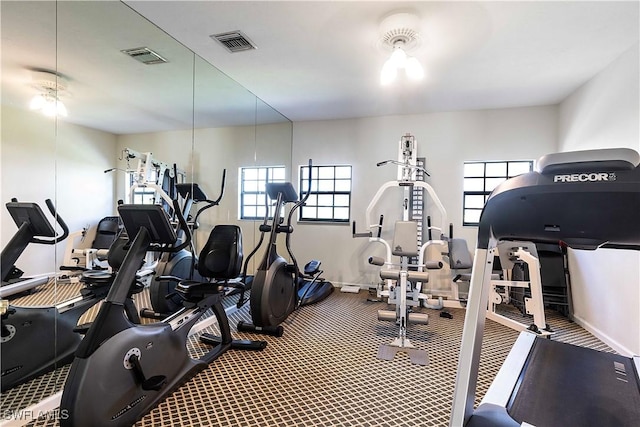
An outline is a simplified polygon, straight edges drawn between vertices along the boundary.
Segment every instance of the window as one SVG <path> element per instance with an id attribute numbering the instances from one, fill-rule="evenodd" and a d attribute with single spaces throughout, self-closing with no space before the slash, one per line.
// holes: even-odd
<path id="1" fill-rule="evenodd" d="M 490 162 L 464 162 L 464 168 L 463 199 L 463 225 L 468 226 L 477 226 L 479 222 L 481 212 L 490 194 L 495 187 L 507 179 L 533 170 L 533 161 L 494 161 Z"/>
<path id="2" fill-rule="evenodd" d="M 253 220 L 260 220 L 264 218 L 265 214 L 265 198 L 267 197 L 265 189 L 266 182 L 283 182 L 285 179 L 285 166 L 274 166 L 272 167 L 246 167 L 240 168 L 240 219 Z M 273 206 L 269 203 L 269 216 L 272 217 L 272 212 Z"/>
<path id="3" fill-rule="evenodd" d="M 351 190 L 352 166 L 312 166 L 311 185 L 310 194 L 304 206 L 300 208 L 299 221 L 313 221 L 347 223 L 349 222 Z M 309 166 L 300 166 L 300 180 L 301 198 L 306 192 L 308 187 L 309 171 Z"/>
<path id="4" fill-rule="evenodd" d="M 131 187 L 135 184 L 136 172 L 134 171 L 127 171 L 127 186 L 125 190 L 126 203 L 141 204 L 154 204 L 156 195 L 155 189 L 147 187 L 138 187 L 134 189 L 133 198 L 131 201 L 130 196 Z M 157 182 L 157 176 L 158 170 L 154 168 L 151 171 L 151 182 Z"/>

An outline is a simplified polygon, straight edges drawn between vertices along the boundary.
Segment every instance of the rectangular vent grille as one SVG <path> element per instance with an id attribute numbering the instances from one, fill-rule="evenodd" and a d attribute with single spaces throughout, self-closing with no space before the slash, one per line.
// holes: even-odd
<path id="1" fill-rule="evenodd" d="M 120 51 L 136 60 L 144 64 L 148 65 L 164 63 L 169 62 L 158 54 L 150 49 L 146 47 L 139 47 L 141 48 L 128 49 Z"/>
<path id="2" fill-rule="evenodd" d="M 233 53 L 238 52 L 256 49 L 258 48 L 241 32 L 239 31 L 233 31 L 229 32 L 211 35 L 210 37 L 217 41 L 222 45 L 229 51 Z"/>

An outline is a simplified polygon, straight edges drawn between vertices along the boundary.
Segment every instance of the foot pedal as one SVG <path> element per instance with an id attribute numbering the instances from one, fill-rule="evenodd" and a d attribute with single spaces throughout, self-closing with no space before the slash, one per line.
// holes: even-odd
<path id="1" fill-rule="evenodd" d="M 407 353 L 410 359 L 411 363 L 423 366 L 427 366 L 429 362 L 427 351 L 419 349 L 404 347 L 400 347 L 384 344 L 379 347 L 377 358 L 383 360 L 392 361 L 398 352 L 403 351 Z"/>
<path id="2" fill-rule="evenodd" d="M 378 310 L 378 320 L 383 321 L 388 321 L 395 322 L 396 320 L 396 313 L 395 311 L 387 310 Z"/>
<path id="3" fill-rule="evenodd" d="M 409 356 L 411 363 L 423 366 L 427 366 L 429 362 L 427 351 L 414 348 L 409 349 L 405 349 Z"/>
<path id="4" fill-rule="evenodd" d="M 377 358 L 383 360 L 392 361 L 394 358 L 396 354 L 400 349 L 400 348 L 385 344 L 381 344 L 378 350 L 377 357 Z"/>

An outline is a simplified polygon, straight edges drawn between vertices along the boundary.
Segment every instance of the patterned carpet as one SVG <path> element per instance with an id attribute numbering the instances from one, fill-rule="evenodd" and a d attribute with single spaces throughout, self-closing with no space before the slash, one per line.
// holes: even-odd
<path id="1" fill-rule="evenodd" d="M 235 338 L 265 339 L 269 344 L 263 352 L 229 351 L 196 377 L 173 393 L 136 425 L 145 426 L 442 426 L 448 425 L 464 314 L 464 310 L 449 310 L 454 319 L 440 318 L 437 311 L 428 310 L 430 321 L 428 325 L 409 325 L 408 336 L 416 347 L 427 350 L 430 359 L 427 366 L 412 365 L 405 353 L 399 353 L 392 362 L 376 359 L 378 345 L 388 343 L 397 335 L 397 326 L 391 322 L 378 322 L 377 309 L 387 308 L 384 302 L 367 302 L 367 292 L 356 294 L 335 292 L 324 302 L 297 310 L 285 323 L 285 335 L 279 338 L 237 333 L 234 327 L 238 320 L 250 320 L 247 305 L 229 318 Z M 477 393 L 481 397 L 486 391 L 519 333 L 488 320 L 485 331 Z M 50 378 L 40 378 L 2 395 L 2 413 L 28 405 L 61 388 L 67 369 L 63 368 L 52 374 Z M 550 310 L 547 321 L 557 333 L 554 339 L 573 342 L 607 351 L 612 350 L 580 328 Z M 190 350 L 195 358 L 207 350 L 192 336 Z M 56 421 L 40 420 L 29 424 L 35 426 L 56 426 Z"/>

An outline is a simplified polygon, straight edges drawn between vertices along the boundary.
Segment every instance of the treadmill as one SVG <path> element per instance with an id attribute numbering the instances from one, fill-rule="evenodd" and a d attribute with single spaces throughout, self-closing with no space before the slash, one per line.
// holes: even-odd
<path id="1" fill-rule="evenodd" d="M 550 154 L 538 160 L 538 171 L 521 175 L 504 182 L 493 191 L 484 208 L 480 220 L 469 297 L 462 338 L 450 427 L 483 427 L 640 426 L 640 356 L 626 357 L 549 340 L 529 331 L 521 333 L 478 408 L 474 412 L 474 402 L 494 251 L 499 241 L 530 241 L 536 243 L 562 243 L 573 249 L 592 250 L 606 248 L 640 250 L 640 155 L 632 149 L 605 149 Z"/>

